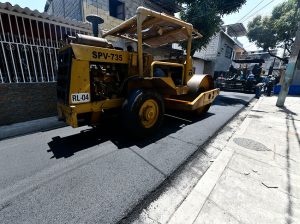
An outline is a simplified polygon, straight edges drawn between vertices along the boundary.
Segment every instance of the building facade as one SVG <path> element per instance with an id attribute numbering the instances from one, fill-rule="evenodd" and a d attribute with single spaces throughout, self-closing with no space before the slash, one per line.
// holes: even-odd
<path id="1" fill-rule="evenodd" d="M 84 16 L 83 18 L 82 3 L 84 1 L 80 0 L 56 0 L 52 1 L 50 0 L 46 1 L 45 10 L 48 14 L 57 16 L 65 18 L 69 18 L 74 19 L 79 21 L 83 21 Z"/>
<path id="2" fill-rule="evenodd" d="M 237 39 L 238 36 L 242 36 L 246 35 L 246 30 L 243 25 L 238 23 L 238 24 L 227 25 L 226 27 L 222 27 L 221 31 L 212 37 L 210 41 L 206 47 L 199 50 L 194 53 L 193 58 L 193 65 L 195 73 L 200 74 L 204 73 L 209 74 L 215 77 L 222 73 L 226 73 L 231 65 L 236 54 L 244 54 L 245 50 L 242 45 Z M 178 50 L 183 49 L 177 44 L 173 44 L 173 48 Z"/>
<path id="3" fill-rule="evenodd" d="M 232 61 L 237 53 L 237 52 L 241 52 L 245 51 L 240 43 L 235 40 L 236 39 L 232 37 L 228 34 L 222 30 L 214 36 L 209 43 L 205 48 L 195 53 L 194 56 L 197 57 L 204 59 L 204 60 L 209 62 L 207 67 L 206 68 L 206 72 L 213 74 L 223 73 L 226 72 L 232 63 Z"/>
<path id="4" fill-rule="evenodd" d="M 167 13 L 172 15 L 180 9 L 173 1 L 169 0 L 102 0 L 47 0 L 45 7 L 45 12 L 51 15 L 63 17 L 81 21 L 86 21 L 86 16 L 91 14 L 100 16 L 104 21 L 104 23 L 100 25 L 100 32 L 106 31 L 121 24 L 123 21 L 132 17 L 136 14 L 136 10 L 139 6 L 143 6 L 159 12 Z M 107 38 L 115 47 L 126 48 L 128 44 L 132 45 L 131 42 L 109 36 Z M 133 43 L 133 47 L 136 48 L 136 47 Z"/>
<path id="5" fill-rule="evenodd" d="M 6 105 L 0 107 L 0 125 L 3 125 L 56 115 L 56 76 L 58 53 L 58 49 L 62 46 L 62 42 L 65 34 L 74 35 L 78 33 L 91 35 L 91 28 L 90 24 L 75 21 L 71 21 L 60 17 L 55 17 L 26 8 L 22 8 L 17 5 L 13 6 L 9 3 L 0 3 L 0 99 L 1 105 Z"/>
<path id="6" fill-rule="evenodd" d="M 87 15 L 94 14 L 100 16 L 104 21 L 102 28 L 107 30 L 112 28 L 119 24 L 125 20 L 130 18 L 136 14 L 136 10 L 139 6 L 143 6 L 152 9 L 156 11 L 163 12 L 173 15 L 180 8 L 173 1 L 169 0 L 161 1 L 163 0 L 47 0 L 45 7 L 45 12 L 51 15 L 60 16 L 65 18 L 69 18 L 81 21 L 85 21 Z"/>

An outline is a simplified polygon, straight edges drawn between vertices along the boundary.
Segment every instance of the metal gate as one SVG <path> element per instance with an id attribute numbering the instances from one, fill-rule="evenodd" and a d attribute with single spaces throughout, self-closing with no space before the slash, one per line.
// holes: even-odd
<path id="1" fill-rule="evenodd" d="M 0 83 L 21 83 L 44 82 L 52 82 L 56 81 L 57 60 L 57 51 L 61 46 L 65 34 L 74 35 L 77 33 L 90 34 L 90 29 L 77 27 L 43 18 L 39 18 L 45 14 L 37 13 L 41 16 L 32 16 L 12 11 L 0 9 Z"/>

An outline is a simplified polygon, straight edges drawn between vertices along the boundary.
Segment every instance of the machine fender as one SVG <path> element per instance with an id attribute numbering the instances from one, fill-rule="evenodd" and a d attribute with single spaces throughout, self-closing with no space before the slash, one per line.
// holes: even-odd
<path id="1" fill-rule="evenodd" d="M 136 75 L 135 76 L 131 76 L 125 79 L 121 85 L 120 89 L 120 93 L 123 95 L 127 95 L 136 88 L 132 87 L 133 85 L 130 83 L 135 83 L 139 81 L 141 78 L 140 76 Z"/>

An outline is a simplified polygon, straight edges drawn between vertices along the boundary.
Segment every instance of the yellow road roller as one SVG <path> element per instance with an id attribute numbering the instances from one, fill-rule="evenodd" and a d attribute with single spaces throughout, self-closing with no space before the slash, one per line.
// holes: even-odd
<path id="1" fill-rule="evenodd" d="M 119 113 L 123 123 L 130 133 L 137 136 L 147 136 L 158 130 L 163 121 L 165 110 L 169 108 L 178 110 L 193 111 L 199 115 L 207 112 L 211 104 L 219 93 L 219 89 L 214 87 L 211 75 L 193 74 L 191 52 L 192 39 L 203 37 L 192 25 L 177 18 L 142 7 L 138 7 L 136 16 L 125 21 L 118 26 L 104 33 L 102 38 L 78 34 L 74 37 L 70 37 L 70 42 L 60 49 L 58 60 L 57 91 L 58 102 L 57 106 L 59 118 L 74 128 L 85 125 L 96 126 L 100 124 L 104 113 Z M 155 60 L 151 54 L 146 53 L 145 49 L 156 48 L 173 43 L 183 42 L 187 42 L 186 54 L 183 58 L 168 60 Z M 109 36 L 121 38 L 136 43 L 137 51 L 131 48 L 125 50 L 115 47 L 104 37 Z"/>

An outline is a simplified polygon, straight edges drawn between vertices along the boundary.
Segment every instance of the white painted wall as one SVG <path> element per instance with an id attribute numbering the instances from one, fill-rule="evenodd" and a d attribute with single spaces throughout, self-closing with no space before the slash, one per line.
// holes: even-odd
<path id="1" fill-rule="evenodd" d="M 195 53 L 193 56 L 193 61 L 192 59 L 193 66 L 195 69 L 195 74 L 203 74 L 204 72 L 205 61 L 203 59 L 199 58 L 200 56 L 199 52 L 200 51 L 196 52 Z M 173 49 L 182 50 L 182 48 L 179 44 L 176 43 L 172 44 L 172 46 Z M 185 54 L 186 54 L 185 50 L 184 53 Z"/>
<path id="2" fill-rule="evenodd" d="M 204 48 L 200 51 L 196 51 L 194 55 L 194 57 L 201 58 L 211 61 L 216 59 L 219 48 L 220 37 L 220 33 L 218 33 L 214 36 L 213 36 L 206 48 Z"/>
<path id="3" fill-rule="evenodd" d="M 195 67 L 195 74 L 203 74 L 204 72 L 203 73 L 204 69 L 204 60 L 200 59 L 193 59 L 193 67 Z"/>

